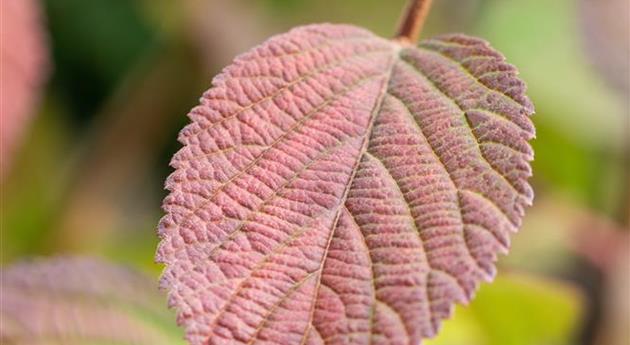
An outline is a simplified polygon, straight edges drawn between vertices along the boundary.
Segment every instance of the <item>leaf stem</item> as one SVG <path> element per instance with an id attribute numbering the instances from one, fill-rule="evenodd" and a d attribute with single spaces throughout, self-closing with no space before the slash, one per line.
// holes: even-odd
<path id="1" fill-rule="evenodd" d="M 395 39 L 411 43 L 415 43 L 418 39 L 432 2 L 432 0 L 409 0 L 409 1 L 403 13 Z"/>

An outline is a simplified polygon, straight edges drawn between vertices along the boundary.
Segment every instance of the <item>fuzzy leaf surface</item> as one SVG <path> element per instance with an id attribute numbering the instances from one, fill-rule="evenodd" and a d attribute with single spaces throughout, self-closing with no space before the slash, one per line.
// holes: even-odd
<path id="1" fill-rule="evenodd" d="M 533 193 L 526 180 L 531 174 L 529 162 L 534 156 L 528 142 L 535 134 L 529 117 L 534 111 L 514 67 L 482 40 L 454 34 L 424 41 L 417 47 L 383 39 L 354 26 L 324 24 L 301 27 L 273 38 L 242 55 L 213 80 L 212 86 L 189 115 L 192 122 L 182 130 L 179 138 L 184 146 L 173 158 L 174 173 L 165 182 L 170 193 L 162 204 L 166 213 L 159 225 L 160 242 L 156 260 L 167 264 L 162 280 L 191 344 L 415 344 L 437 333 L 441 320 L 449 316 L 454 302 L 469 302 L 480 281 L 493 279 L 497 254 L 508 250 L 510 234 L 519 228 L 525 207 L 532 202 Z"/>
<path id="2" fill-rule="evenodd" d="M 15 264 L 2 270 L 0 302 L 0 343 L 14 345 L 65 345 L 76 344 L 143 345 L 180 344 L 180 336 L 169 326 L 175 319 L 163 306 L 164 298 L 149 278 L 124 268 L 88 258 L 54 258 Z"/>

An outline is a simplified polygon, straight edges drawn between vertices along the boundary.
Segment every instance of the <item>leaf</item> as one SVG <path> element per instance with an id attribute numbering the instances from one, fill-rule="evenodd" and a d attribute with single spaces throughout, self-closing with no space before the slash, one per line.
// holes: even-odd
<path id="1" fill-rule="evenodd" d="M 165 183 L 170 192 L 163 204 L 166 214 L 158 228 L 161 241 L 155 258 L 167 265 L 162 281 L 192 344 L 418 344 L 422 338 L 435 336 L 441 321 L 450 315 L 453 303 L 469 301 L 481 280 L 492 280 L 496 253 L 508 251 L 510 233 L 519 228 L 525 205 L 531 204 L 533 192 L 526 181 L 533 154 L 527 140 L 535 135 L 529 116 L 534 108 L 524 93 L 525 85 L 516 78 L 516 70 L 482 40 L 455 34 L 423 41 L 418 48 L 381 38 L 354 26 L 325 24 L 301 27 L 275 37 L 238 58 L 220 74 L 189 115 L 192 121 L 179 135 L 184 146 L 171 160 L 175 171 Z"/>
<path id="2" fill-rule="evenodd" d="M 170 313 L 164 312 L 163 299 L 150 279 L 129 270 L 100 261 L 84 258 L 56 258 L 48 260 L 40 260 L 29 263 L 18 263 L 2 271 L 0 314 L 0 342 L 13 345 L 90 344 L 177 344 L 179 336 L 167 333 L 173 321 Z"/>
<path id="3" fill-rule="evenodd" d="M 4 177 L 7 173 L 10 162 L 25 130 L 30 121 L 30 117 L 38 100 L 38 94 L 46 75 L 47 65 L 47 56 L 39 3 L 33 0 L 5 0 L 0 3 L 0 39 L 3 45 L 0 55 L 0 65 L 2 69 L 0 76 L 0 83 L 2 87 L 0 105 L 0 153 L 2 160 L 0 167 L 0 177 Z"/>

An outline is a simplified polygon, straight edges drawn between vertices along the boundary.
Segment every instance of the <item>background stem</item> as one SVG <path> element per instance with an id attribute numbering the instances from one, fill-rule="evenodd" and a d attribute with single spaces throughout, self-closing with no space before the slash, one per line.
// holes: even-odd
<path id="1" fill-rule="evenodd" d="M 403 13 L 396 36 L 397 39 L 410 42 L 411 43 L 415 43 L 418 39 L 426 17 L 429 11 L 432 1 L 433 0 L 409 0 L 408 4 Z"/>

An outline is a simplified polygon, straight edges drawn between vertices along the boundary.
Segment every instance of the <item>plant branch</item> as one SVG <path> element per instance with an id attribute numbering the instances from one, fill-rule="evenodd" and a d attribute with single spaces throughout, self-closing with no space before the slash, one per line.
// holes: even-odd
<path id="1" fill-rule="evenodd" d="M 409 0 L 408 5 L 404 11 L 400 22 L 398 31 L 396 35 L 396 39 L 411 43 L 415 43 L 418 39 L 429 10 L 431 6 L 432 0 Z"/>

